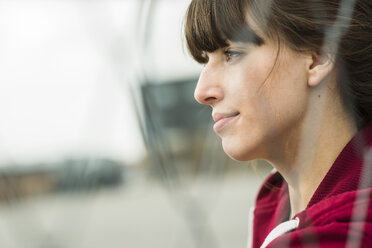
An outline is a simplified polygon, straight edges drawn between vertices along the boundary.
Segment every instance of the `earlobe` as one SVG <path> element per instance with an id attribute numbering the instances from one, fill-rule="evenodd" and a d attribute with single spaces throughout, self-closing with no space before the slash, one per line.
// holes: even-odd
<path id="1" fill-rule="evenodd" d="M 334 65 L 334 63 L 332 57 L 327 54 L 319 55 L 321 54 L 317 54 L 312 56 L 312 62 L 308 69 L 309 74 L 308 80 L 308 84 L 310 87 L 314 87 L 320 84 L 323 80 L 328 77 L 333 69 Z"/>

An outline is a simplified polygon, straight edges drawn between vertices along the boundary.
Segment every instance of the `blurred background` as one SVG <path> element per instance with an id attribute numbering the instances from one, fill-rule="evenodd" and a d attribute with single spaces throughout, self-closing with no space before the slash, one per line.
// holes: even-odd
<path id="1" fill-rule="evenodd" d="M 245 247 L 248 231 L 248 211 L 253 204 L 258 187 L 271 168 L 262 161 L 254 161 L 255 165 L 234 162 L 223 153 L 219 138 L 211 131 L 211 109 L 199 105 L 193 98 L 193 91 L 202 67 L 190 59 L 185 47 L 182 28 L 184 16 L 189 0 L 0 0 L 0 247 L 9 248 L 30 247 L 34 248 L 105 247 L 115 248 L 228 247 Z"/>

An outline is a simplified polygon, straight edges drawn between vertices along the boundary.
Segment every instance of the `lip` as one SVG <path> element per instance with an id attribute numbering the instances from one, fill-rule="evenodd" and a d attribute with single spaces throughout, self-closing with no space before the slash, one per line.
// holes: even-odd
<path id="1" fill-rule="evenodd" d="M 223 128 L 238 116 L 240 114 L 237 112 L 233 113 L 213 113 L 212 116 L 215 123 L 213 127 L 213 128 L 216 133 L 220 132 Z"/>

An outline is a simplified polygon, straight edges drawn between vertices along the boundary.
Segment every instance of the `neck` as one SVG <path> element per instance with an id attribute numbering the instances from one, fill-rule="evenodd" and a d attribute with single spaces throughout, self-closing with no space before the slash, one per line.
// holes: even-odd
<path id="1" fill-rule="evenodd" d="M 357 129 L 342 107 L 341 101 L 334 98 L 328 90 L 328 94 L 324 96 L 324 99 L 319 99 L 317 92 L 313 102 L 310 97 L 310 103 L 317 103 L 310 106 L 302 123 L 298 129 L 292 132 L 288 137 L 301 137 L 291 139 L 286 146 L 282 154 L 286 154 L 281 159 L 273 163 L 284 178 L 288 184 L 291 209 L 291 218 L 298 213 L 305 209 L 319 185 L 344 147 L 356 133 Z"/>
<path id="2" fill-rule="evenodd" d="M 331 126 L 329 122 L 327 125 L 322 125 L 317 136 L 315 136 L 313 142 L 309 142 L 308 144 L 302 144 L 304 148 L 297 158 L 291 170 L 284 173 L 284 176 L 288 184 L 290 198 L 291 212 L 291 218 L 299 212 L 305 209 L 318 187 L 341 152 L 342 150 L 355 134 L 358 131 L 347 123 L 334 122 Z"/>

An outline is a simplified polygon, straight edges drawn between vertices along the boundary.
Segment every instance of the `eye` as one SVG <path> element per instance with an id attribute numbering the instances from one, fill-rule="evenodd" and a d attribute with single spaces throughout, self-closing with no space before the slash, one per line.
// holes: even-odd
<path id="1" fill-rule="evenodd" d="M 243 52 L 238 51 L 230 49 L 228 49 L 224 51 L 224 54 L 226 58 L 226 61 L 229 62 L 233 59 L 238 58 L 243 55 Z"/>

